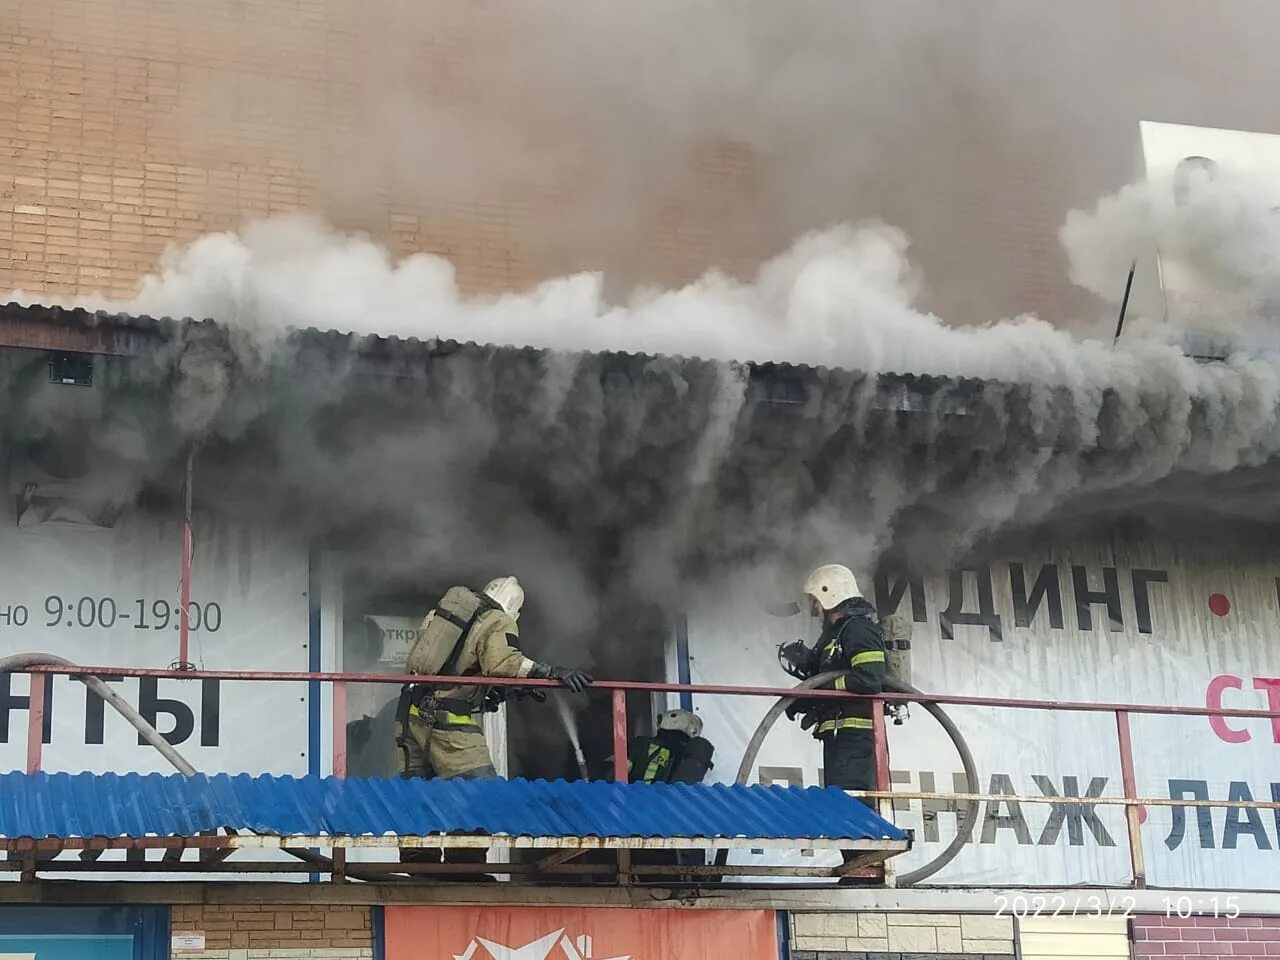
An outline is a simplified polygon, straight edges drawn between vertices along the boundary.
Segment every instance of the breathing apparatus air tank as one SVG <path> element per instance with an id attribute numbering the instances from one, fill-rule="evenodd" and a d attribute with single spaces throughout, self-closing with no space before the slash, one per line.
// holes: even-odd
<path id="1" fill-rule="evenodd" d="M 908 686 L 912 684 L 911 642 L 912 622 L 908 616 L 898 611 L 884 617 L 881 621 L 886 657 L 886 673 L 889 678 L 901 685 Z M 895 702 L 888 706 L 888 713 L 892 718 L 895 725 L 901 725 L 909 715 L 907 705 L 901 702 Z"/>

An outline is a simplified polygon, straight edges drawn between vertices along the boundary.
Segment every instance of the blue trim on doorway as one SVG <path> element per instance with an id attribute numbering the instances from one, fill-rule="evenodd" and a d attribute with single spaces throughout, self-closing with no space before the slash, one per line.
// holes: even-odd
<path id="1" fill-rule="evenodd" d="M 385 936 L 385 912 L 383 906 L 379 905 L 371 907 L 372 913 L 371 919 L 373 946 L 373 960 L 385 960 L 386 941 Z"/>
<path id="2" fill-rule="evenodd" d="M 681 615 L 676 624 L 677 683 L 686 685 L 691 683 L 687 617 Z M 694 708 L 692 694 L 687 691 L 681 691 L 679 697 L 681 709 L 690 711 Z"/>
<path id="3" fill-rule="evenodd" d="M 140 926 L 135 955 L 143 960 L 169 960 L 171 953 L 171 911 L 170 906 L 142 907 L 140 921 Z"/>
<path id="4" fill-rule="evenodd" d="M 134 960 L 168 960 L 170 953 L 170 908 L 165 906 L 121 907 L 91 907 L 48 905 L 0 906 L 0 933 L 12 936 L 69 934 L 74 935 L 132 936 Z"/>
<path id="5" fill-rule="evenodd" d="M 312 672 L 319 672 L 322 668 L 322 632 L 319 554 L 314 549 L 309 552 L 308 563 L 308 669 Z M 308 681 L 308 775 L 321 776 L 322 685 L 320 681 Z M 321 878 L 319 873 L 311 873 L 309 877 L 310 882 L 319 882 Z"/>
<path id="6" fill-rule="evenodd" d="M 785 910 L 779 910 L 775 912 L 779 960 L 790 960 L 790 935 L 789 912 Z"/>
<path id="7" fill-rule="evenodd" d="M 312 672 L 319 672 L 322 668 L 322 655 L 320 578 L 317 566 L 317 554 L 312 550 L 309 559 L 308 609 L 309 613 L 308 669 Z M 321 776 L 321 743 L 322 695 L 321 682 L 312 680 L 308 684 L 308 775 Z"/>

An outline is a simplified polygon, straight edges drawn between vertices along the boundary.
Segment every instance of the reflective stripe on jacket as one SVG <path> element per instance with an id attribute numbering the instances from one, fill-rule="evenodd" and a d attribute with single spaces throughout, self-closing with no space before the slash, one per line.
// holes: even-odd
<path id="1" fill-rule="evenodd" d="M 407 709 L 408 716 L 419 720 L 438 729 L 469 730 L 480 731 L 480 724 L 471 710 L 471 705 L 468 701 L 451 698 L 444 700 L 434 696 L 420 687 L 408 692 L 411 701 Z"/>
<path id="2" fill-rule="evenodd" d="M 819 735 L 846 729 L 873 730 L 873 720 L 868 717 L 842 717 L 830 720 L 822 721 L 818 724 L 816 731 Z"/>

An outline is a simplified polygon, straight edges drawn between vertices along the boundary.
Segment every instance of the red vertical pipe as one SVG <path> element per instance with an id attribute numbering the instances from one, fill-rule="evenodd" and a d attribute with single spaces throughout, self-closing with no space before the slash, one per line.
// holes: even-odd
<path id="1" fill-rule="evenodd" d="M 885 721 L 885 702 L 877 698 L 870 700 L 876 775 L 876 791 L 887 792 L 891 789 L 891 782 L 887 736 L 887 727 Z M 893 815 L 892 800 L 883 796 L 875 801 L 874 808 L 883 819 L 892 822 Z M 887 860 L 879 869 L 886 885 L 891 887 L 896 885 L 893 865 Z"/>
<path id="2" fill-rule="evenodd" d="M 1124 797 L 1131 800 L 1137 797 L 1136 780 L 1129 715 L 1127 711 L 1119 710 L 1115 712 Z M 1145 888 L 1146 884 L 1144 856 L 1141 837 L 1141 809 L 1137 806 L 1129 803 L 1126 807 L 1126 814 L 1134 888 Z"/>
<path id="3" fill-rule="evenodd" d="M 332 737 L 333 741 L 332 772 L 333 776 L 343 778 L 347 776 L 347 684 L 343 681 L 335 681 L 332 685 Z"/>
<path id="4" fill-rule="evenodd" d="M 876 790 L 888 792 L 891 788 L 890 770 L 884 707 L 884 701 L 874 699 L 870 701 L 871 707 L 876 770 Z M 888 801 L 883 801 L 878 805 L 883 810 L 883 803 Z"/>
<path id="5" fill-rule="evenodd" d="M 179 649 L 177 665 L 178 669 L 187 669 L 192 666 L 189 657 L 189 645 L 191 590 L 191 571 L 193 547 L 192 516 L 192 490 L 194 454 L 188 454 L 184 488 L 184 514 L 180 597 L 181 607 L 179 626 Z"/>
<path id="6" fill-rule="evenodd" d="M 621 689 L 614 689 L 612 697 L 613 741 L 614 765 L 614 782 L 627 782 L 629 778 L 627 740 L 626 695 L 626 691 Z"/>
<path id="7" fill-rule="evenodd" d="M 45 711 L 46 707 L 46 675 L 32 673 L 30 677 L 30 689 L 28 707 L 27 754 L 26 771 L 29 775 L 38 772 L 41 768 Z"/>

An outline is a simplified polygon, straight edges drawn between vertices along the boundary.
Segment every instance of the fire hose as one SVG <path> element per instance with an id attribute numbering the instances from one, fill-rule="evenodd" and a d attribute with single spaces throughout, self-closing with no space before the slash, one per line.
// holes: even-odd
<path id="1" fill-rule="evenodd" d="M 918 701 L 942 726 L 957 750 L 967 782 L 972 786 L 978 783 L 976 764 L 966 741 L 955 724 L 939 704 L 929 701 L 921 691 L 909 684 L 886 677 L 884 687 L 886 691 L 919 696 Z M 955 858 L 971 837 L 979 816 L 978 803 L 968 803 L 958 824 L 956 835 L 942 852 L 930 862 L 897 877 L 897 885 L 902 886 L 914 885 L 937 873 Z M 748 744 L 738 771 L 736 783 L 744 785 L 748 782 L 758 754 L 767 735 L 794 697 L 781 697 L 773 705 L 760 722 Z M 841 672 L 827 672 L 798 683 L 796 690 L 817 688 L 841 676 Z M 728 849 L 717 851 L 716 865 L 724 865 L 727 861 Z"/>
<path id="2" fill-rule="evenodd" d="M 82 675 L 77 678 L 103 700 L 110 705 L 136 729 L 145 741 L 157 750 L 178 772 L 191 777 L 198 772 L 138 711 L 98 677 L 90 675 Z M 70 661 L 54 655 L 39 653 L 23 653 L 0 658 L 0 672 L 20 671 L 33 666 L 77 666 Z M 37 677 L 33 674 L 32 683 L 37 682 Z"/>
<path id="3" fill-rule="evenodd" d="M 78 679 L 129 722 L 146 742 L 153 747 L 181 774 L 194 777 L 198 771 L 160 734 L 158 730 L 117 692 L 95 675 L 79 675 Z M 934 860 L 898 877 L 898 884 L 904 886 L 915 884 L 938 872 L 955 857 L 970 838 L 978 818 L 978 805 L 972 803 L 967 806 L 954 838 Z M 886 679 L 884 686 L 890 691 L 918 695 L 923 706 L 938 721 L 955 745 L 969 784 L 978 783 L 976 765 L 966 742 L 955 724 L 938 704 L 929 702 L 920 691 L 908 684 Z M 765 738 L 785 709 L 795 698 L 782 696 L 767 712 L 749 742 L 735 781 L 742 785 L 748 781 L 757 756 Z M 70 660 L 49 654 L 25 653 L 0 658 L 0 672 L 16 672 L 35 666 L 76 666 Z M 839 672 L 830 672 L 813 677 L 797 685 L 796 690 L 815 688 L 838 677 Z M 310 852 L 290 849 L 289 853 L 302 860 L 324 867 L 326 859 Z M 723 865 L 727 859 L 727 849 L 717 852 L 717 864 Z"/>
<path id="4" fill-rule="evenodd" d="M 170 744 L 157 729 L 117 692 L 95 675 L 77 675 L 77 679 L 114 709 L 137 730 L 140 736 L 153 747 L 180 773 L 186 776 L 195 776 L 199 771 Z M 21 671 L 33 666 L 77 666 L 65 658 L 43 653 L 22 653 L 0 658 L 0 673 Z M 292 848 L 285 850 L 295 857 L 318 867 L 332 869 L 332 864 L 324 856 Z M 39 682 L 39 675 L 32 674 L 32 683 Z M 357 872 L 349 872 L 349 876 L 361 879 Z"/>

